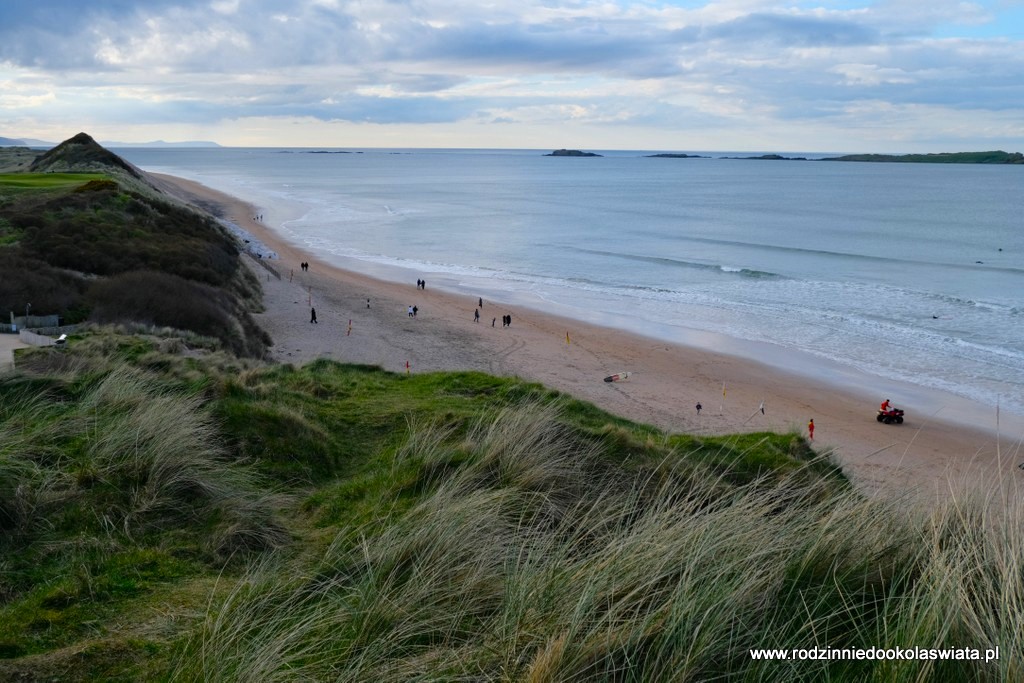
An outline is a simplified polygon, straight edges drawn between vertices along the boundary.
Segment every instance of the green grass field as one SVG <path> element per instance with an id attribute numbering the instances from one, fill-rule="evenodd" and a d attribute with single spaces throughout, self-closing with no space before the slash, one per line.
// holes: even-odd
<path id="1" fill-rule="evenodd" d="M 105 174 L 93 173 L 9 173 L 0 175 L 0 190 L 15 190 L 66 189 L 78 186 L 93 180 L 101 180 L 105 178 Z"/>

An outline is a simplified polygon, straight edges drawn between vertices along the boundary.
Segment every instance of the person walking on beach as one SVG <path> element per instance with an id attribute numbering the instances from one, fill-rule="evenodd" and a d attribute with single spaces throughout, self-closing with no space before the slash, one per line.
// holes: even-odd
<path id="1" fill-rule="evenodd" d="M 814 431 L 815 427 L 813 419 L 810 419 L 808 425 L 809 438 L 813 441 L 814 439 Z"/>
<path id="2" fill-rule="evenodd" d="M 483 307 L 482 298 L 481 296 L 478 300 L 478 307 L 481 308 Z"/>
<path id="3" fill-rule="evenodd" d="M 492 328 L 496 327 L 495 326 L 496 321 L 496 317 L 495 317 L 493 318 L 492 319 Z"/>
<path id="4" fill-rule="evenodd" d="M 698 402 L 695 407 L 696 407 L 696 411 L 699 417 L 702 409 L 702 406 L 700 402 Z"/>
<path id="5" fill-rule="evenodd" d="M 418 313 L 418 306 L 414 305 L 412 309 L 412 314 L 414 318 L 416 318 Z"/>
<path id="6" fill-rule="evenodd" d="M 407 310 L 408 316 L 408 317 L 412 318 L 414 314 L 413 311 L 413 306 L 410 305 Z"/>
<path id="7" fill-rule="evenodd" d="M 474 314 L 474 321 L 475 323 L 479 323 L 480 318 L 479 309 L 475 309 Z"/>
<path id="8" fill-rule="evenodd" d="M 507 322 L 507 326 L 511 327 L 511 318 L 512 318 L 511 314 L 509 314 L 506 316 Z"/>
<path id="9" fill-rule="evenodd" d="M 310 323 L 313 324 L 318 324 L 315 308 L 311 308 L 311 318 Z"/>

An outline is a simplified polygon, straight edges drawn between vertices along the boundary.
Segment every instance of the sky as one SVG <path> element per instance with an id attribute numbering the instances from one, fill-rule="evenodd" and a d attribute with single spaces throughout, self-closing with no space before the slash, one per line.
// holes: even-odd
<path id="1" fill-rule="evenodd" d="M 0 0 L 0 136 L 60 141 L 84 130 L 98 140 L 125 142 L 207 140 L 230 146 L 521 148 L 687 151 L 717 150 L 898 153 L 989 150 L 1024 151 L 1024 0 L 472 0 Z"/>

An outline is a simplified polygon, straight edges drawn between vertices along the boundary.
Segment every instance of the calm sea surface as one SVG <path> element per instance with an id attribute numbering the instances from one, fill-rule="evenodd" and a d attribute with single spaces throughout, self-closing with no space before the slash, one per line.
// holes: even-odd
<path id="1" fill-rule="evenodd" d="M 117 152 L 144 169 L 183 176 L 295 217 L 279 227 L 287 238 L 342 266 L 397 280 L 416 280 L 496 301 L 513 302 L 604 325 L 620 327 L 670 341 L 732 349 L 724 340 L 738 340 L 745 355 L 791 351 L 861 373 L 944 390 L 1022 415 L 1024 405 L 1024 167 L 649 158 L 638 152 L 608 152 L 604 158 L 551 158 L 538 151 L 427 150 L 369 150 L 345 154 L 263 149 L 124 149 Z"/>

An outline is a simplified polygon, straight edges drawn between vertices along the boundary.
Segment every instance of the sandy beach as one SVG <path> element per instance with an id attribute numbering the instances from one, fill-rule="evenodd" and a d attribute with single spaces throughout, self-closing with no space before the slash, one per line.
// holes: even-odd
<path id="1" fill-rule="evenodd" d="M 806 435 L 808 419 L 815 420 L 814 445 L 820 451 L 832 451 L 851 480 L 867 492 L 942 494 L 955 482 L 982 474 L 1000 476 L 1009 483 L 1024 478 L 1019 434 L 1008 423 L 997 440 L 994 420 L 982 430 L 908 410 L 904 425 L 883 425 L 875 421 L 876 405 L 887 396 L 870 395 L 783 371 L 742 358 L 677 345 L 491 301 L 439 291 L 426 284 L 386 282 L 334 267 L 286 242 L 273 228 L 273 220 L 254 220 L 264 209 L 187 180 L 158 174 L 157 179 L 163 189 L 235 223 L 276 254 L 277 258 L 250 259 L 264 286 L 266 311 L 257 318 L 274 340 L 273 358 L 297 364 L 324 357 L 344 362 L 378 365 L 392 371 L 418 373 L 447 370 L 474 370 L 532 380 L 593 403 L 613 413 L 674 432 L 717 434 L 757 431 L 797 431 Z M 634 374 L 623 382 L 605 383 L 603 377 L 625 370 Z M 511 315 L 512 325 L 502 327 L 503 315 Z M 316 308 L 317 323 L 310 323 L 310 308 Z M 406 311 L 414 304 L 419 310 L 413 319 Z M 308 272 L 299 268 L 302 261 L 310 264 Z M 474 310 L 479 308 L 480 322 L 474 322 Z"/>

